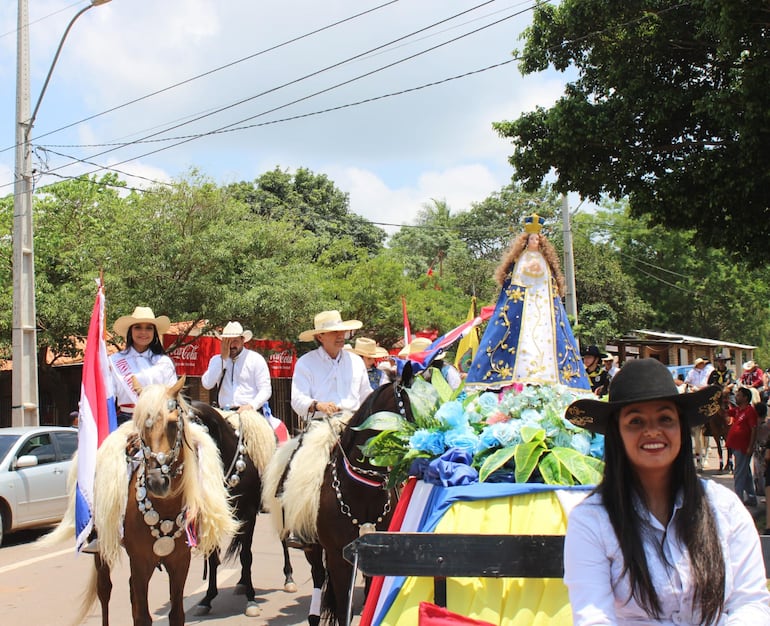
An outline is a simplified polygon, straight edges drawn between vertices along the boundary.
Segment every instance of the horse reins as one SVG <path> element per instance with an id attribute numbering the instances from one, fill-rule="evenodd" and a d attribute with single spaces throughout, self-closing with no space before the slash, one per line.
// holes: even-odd
<path id="1" fill-rule="evenodd" d="M 376 530 L 376 525 L 382 522 L 391 509 L 391 492 L 386 486 L 389 473 L 358 467 L 352 464 L 341 445 L 339 436 L 336 441 L 336 447 L 343 460 L 343 466 L 348 476 L 353 480 L 366 486 L 385 490 L 387 497 L 383 510 L 374 523 L 370 522 L 359 523 L 358 519 L 353 517 L 349 505 L 344 501 L 337 469 L 337 455 L 333 455 L 329 462 L 332 474 L 332 487 L 335 492 L 342 514 L 349 518 L 353 525 L 359 526 L 359 534 L 363 535 Z M 406 420 L 406 413 L 400 387 L 395 381 L 393 388 L 400 415 Z M 373 481 L 370 476 L 377 479 Z"/>

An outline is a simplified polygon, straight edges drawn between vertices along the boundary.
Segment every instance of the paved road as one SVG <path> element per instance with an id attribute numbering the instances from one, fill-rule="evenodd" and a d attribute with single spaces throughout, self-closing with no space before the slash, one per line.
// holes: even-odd
<path id="1" fill-rule="evenodd" d="M 42 551 L 33 544 L 42 532 L 24 532 L 6 536 L 0 554 L 0 623 L 11 626 L 64 626 L 71 623 L 77 614 L 82 590 L 93 566 L 91 556 L 74 554 L 74 548 L 63 544 L 60 549 Z M 219 569 L 220 594 L 214 602 L 211 615 L 199 617 L 193 614 L 193 608 L 205 592 L 207 581 L 202 580 L 203 560 L 197 557 L 193 559 L 185 590 L 186 623 L 211 625 L 290 626 L 305 624 L 312 586 L 309 567 L 300 551 L 291 550 L 294 577 L 299 589 L 294 595 L 282 591 L 283 580 L 281 548 L 275 537 L 268 515 L 259 515 L 253 546 L 254 565 L 251 571 L 261 610 L 260 616 L 253 618 L 244 616 L 245 597 L 233 595 L 233 588 L 239 576 L 239 565 L 230 562 Z M 130 626 L 132 622 L 128 592 L 128 564 L 126 558 L 112 576 L 111 625 L 116 626 Z M 154 623 L 167 625 L 168 602 L 167 579 L 165 572 L 156 571 L 151 581 L 149 601 Z M 101 624 L 100 610 L 97 605 L 83 624 L 93 626 Z M 358 605 L 363 601 L 360 583 L 357 589 Z"/>

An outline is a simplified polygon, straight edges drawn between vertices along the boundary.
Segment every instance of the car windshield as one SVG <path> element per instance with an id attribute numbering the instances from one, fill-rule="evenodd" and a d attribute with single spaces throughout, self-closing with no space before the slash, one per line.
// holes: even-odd
<path id="1" fill-rule="evenodd" d="M 19 438 L 20 435 L 0 434 L 0 461 L 4 458 L 8 451 L 14 444 Z"/>

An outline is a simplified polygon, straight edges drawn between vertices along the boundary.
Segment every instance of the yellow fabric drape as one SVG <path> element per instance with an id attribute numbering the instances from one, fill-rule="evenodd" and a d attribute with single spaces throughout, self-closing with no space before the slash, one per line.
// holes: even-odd
<path id="1" fill-rule="evenodd" d="M 567 589 L 561 579 L 524 579 L 465 578 L 461 579 L 447 579 L 447 607 L 450 611 L 503 626 L 572 626 L 572 618 Z M 454 503 L 436 527 L 436 533 L 527 534 L 546 534 L 563 535 L 566 531 L 566 517 L 554 491 L 499 498 Z M 409 577 L 382 622 L 382 626 L 417 626 L 420 601 L 433 602 L 433 579 Z"/>

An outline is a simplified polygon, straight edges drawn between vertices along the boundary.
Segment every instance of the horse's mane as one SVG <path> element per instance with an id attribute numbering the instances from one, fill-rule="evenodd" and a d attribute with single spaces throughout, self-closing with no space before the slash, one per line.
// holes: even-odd
<path id="1" fill-rule="evenodd" d="M 280 446 L 268 465 L 263 478 L 263 504 L 272 514 L 272 519 L 279 536 L 283 536 L 284 530 L 291 530 L 308 541 L 315 541 L 317 537 L 316 522 L 325 470 L 339 435 L 353 417 L 352 413 L 344 413 L 327 418 L 312 421 L 307 431 L 300 438 L 295 438 Z M 281 496 L 277 497 L 276 492 L 281 484 L 285 468 L 291 460 L 291 467 L 283 483 Z"/>
<path id="2" fill-rule="evenodd" d="M 240 429 L 247 453 L 260 475 L 264 472 L 265 468 L 275 452 L 276 446 L 276 440 L 274 432 L 267 420 L 260 414 L 255 411 L 245 411 L 239 414 L 233 413 L 226 415 L 222 414 L 224 420 L 234 429 Z"/>

